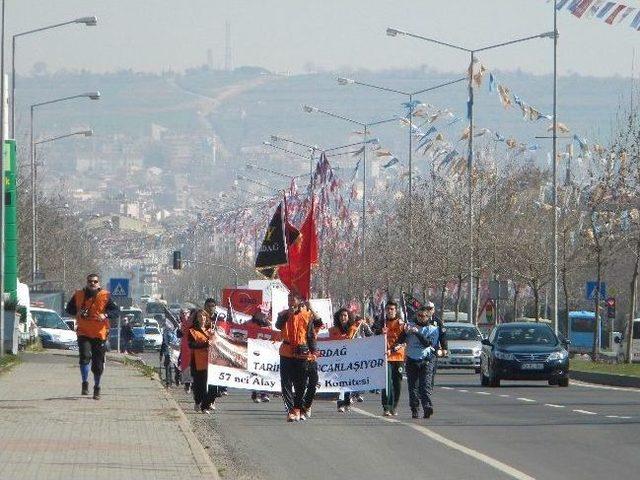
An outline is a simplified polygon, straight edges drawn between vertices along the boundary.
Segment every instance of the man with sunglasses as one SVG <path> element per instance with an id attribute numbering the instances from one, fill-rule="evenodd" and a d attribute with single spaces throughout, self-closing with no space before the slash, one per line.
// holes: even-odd
<path id="1" fill-rule="evenodd" d="M 87 279 L 87 285 L 82 289 L 75 292 L 66 306 L 66 312 L 71 316 L 75 316 L 77 323 L 76 331 L 78 339 L 79 359 L 82 382 L 81 395 L 89 395 L 88 370 L 92 371 L 94 379 L 93 399 L 100 400 L 100 382 L 104 367 L 104 362 L 106 347 L 110 326 L 110 321 L 118 318 L 120 311 L 119 307 L 114 303 L 108 291 L 104 290 L 100 287 L 100 282 L 98 274 L 88 274 Z"/>

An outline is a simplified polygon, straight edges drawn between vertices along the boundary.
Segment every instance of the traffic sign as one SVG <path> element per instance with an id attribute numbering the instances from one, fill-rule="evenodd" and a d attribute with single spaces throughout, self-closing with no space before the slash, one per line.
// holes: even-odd
<path id="1" fill-rule="evenodd" d="M 587 281 L 586 284 L 586 300 L 595 300 L 597 285 L 598 281 Z M 601 300 L 606 298 L 606 282 L 600 282 L 600 298 Z"/>
<path id="2" fill-rule="evenodd" d="M 129 297 L 129 278 L 111 278 L 109 284 L 109 290 L 112 297 Z"/>

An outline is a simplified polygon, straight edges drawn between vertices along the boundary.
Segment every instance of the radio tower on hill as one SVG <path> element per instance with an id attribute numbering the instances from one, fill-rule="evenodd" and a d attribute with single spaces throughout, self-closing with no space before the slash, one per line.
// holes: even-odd
<path id="1" fill-rule="evenodd" d="M 225 22 L 225 56 L 224 67 L 225 71 L 232 71 L 232 61 L 231 38 L 231 30 L 229 22 Z"/>

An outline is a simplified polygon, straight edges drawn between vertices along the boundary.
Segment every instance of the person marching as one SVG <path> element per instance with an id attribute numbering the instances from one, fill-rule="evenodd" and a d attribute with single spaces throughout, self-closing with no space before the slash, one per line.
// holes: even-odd
<path id="1" fill-rule="evenodd" d="M 406 366 L 409 389 L 409 401 L 412 414 L 412 418 L 418 418 L 418 410 L 421 402 L 423 409 L 423 418 L 429 418 L 433 413 L 432 395 L 433 387 L 432 377 L 437 359 L 435 347 L 439 344 L 439 328 L 430 322 L 429 307 L 422 307 L 417 310 L 416 323 L 409 323 L 406 327 Z"/>
<path id="2" fill-rule="evenodd" d="M 398 314 L 398 304 L 393 301 L 388 301 L 385 307 L 385 318 L 375 326 L 374 331 L 377 335 L 386 334 L 387 338 L 386 342 L 387 348 L 386 352 L 387 362 L 387 373 L 389 389 L 383 389 L 381 395 L 384 416 L 397 415 L 397 406 L 399 402 L 401 390 L 401 385 L 404 368 L 405 352 L 405 341 L 406 335 L 404 329 L 404 325 Z"/>
<path id="3" fill-rule="evenodd" d="M 310 314 L 309 327 L 311 331 L 309 334 L 309 352 L 306 357 L 305 390 L 303 401 L 303 406 L 301 410 L 300 420 L 304 420 L 311 417 L 311 411 L 317 388 L 319 378 L 318 373 L 318 369 L 317 358 L 318 354 L 317 349 L 317 336 L 323 325 L 322 320 L 313 310 L 309 301 L 302 303 L 302 309 Z"/>
<path id="4" fill-rule="evenodd" d="M 279 313 L 276 322 L 276 328 L 281 330 L 282 340 L 279 352 L 280 356 L 280 371 L 282 395 L 287 411 L 287 422 L 293 422 L 300 421 L 307 378 L 307 356 L 310 352 L 309 344 L 313 342 L 313 331 L 310 312 L 301 307 L 301 298 L 294 293 L 290 293 L 288 297 L 288 309 Z"/>
<path id="5" fill-rule="evenodd" d="M 106 345 L 110 327 L 110 321 L 118 318 L 120 311 L 119 307 L 114 303 L 108 291 L 104 290 L 100 287 L 100 282 L 98 274 L 90 274 L 86 277 L 87 285 L 81 290 L 77 290 L 70 299 L 65 309 L 68 314 L 76 317 L 76 327 L 82 385 L 81 386 L 81 395 L 89 395 L 89 389 L 88 377 L 90 368 L 94 378 L 93 399 L 100 400 L 100 382 L 104 369 Z"/>
<path id="6" fill-rule="evenodd" d="M 209 297 L 205 302 L 204 309 L 198 310 L 195 314 L 192 326 L 188 332 L 188 336 L 189 346 L 191 350 L 191 360 L 190 364 L 193 383 L 192 384 L 195 411 L 199 410 L 203 413 L 210 413 L 211 407 L 215 408 L 214 402 L 217 396 L 217 390 L 212 396 L 208 391 L 207 370 L 208 372 L 208 354 L 209 340 L 211 336 L 212 321 L 211 318 L 215 310 L 216 301 Z"/>
<path id="7" fill-rule="evenodd" d="M 192 353 L 189 347 L 189 330 L 192 326 L 195 317 L 196 309 L 185 309 L 181 311 L 180 318 L 180 327 L 175 336 L 180 339 L 180 352 L 178 361 L 179 365 L 178 370 L 180 373 L 180 380 L 184 385 L 185 392 L 188 393 L 191 389 L 192 380 L 190 364 Z"/>
<path id="8" fill-rule="evenodd" d="M 329 328 L 329 338 L 332 340 L 351 340 L 357 336 L 361 323 L 356 323 L 351 312 L 345 308 L 342 308 L 335 312 L 333 326 Z M 341 392 L 337 401 L 337 409 L 339 413 L 344 413 L 350 409 L 351 401 L 351 392 Z"/>
<path id="9" fill-rule="evenodd" d="M 254 313 L 251 318 L 247 323 L 251 325 L 254 325 L 260 328 L 271 328 L 271 322 L 263 312 L 258 309 Z M 258 391 L 254 390 L 251 394 L 251 398 L 254 403 L 266 403 L 270 402 L 270 398 L 268 392 L 262 391 Z"/>
<path id="10" fill-rule="evenodd" d="M 425 311 L 429 318 L 429 323 L 437 327 L 438 329 L 438 343 L 434 347 L 438 357 L 446 357 L 448 354 L 448 344 L 446 336 L 446 328 L 443 321 L 435 314 L 435 307 L 434 303 L 429 301 L 425 305 Z M 434 385 L 437 368 L 437 358 L 434 362 L 433 371 L 431 377 L 432 389 Z"/>

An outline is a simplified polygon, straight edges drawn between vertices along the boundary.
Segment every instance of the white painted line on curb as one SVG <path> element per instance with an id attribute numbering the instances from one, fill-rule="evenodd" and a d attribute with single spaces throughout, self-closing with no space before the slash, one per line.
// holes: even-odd
<path id="1" fill-rule="evenodd" d="M 564 405 L 550 404 L 546 404 L 544 405 L 549 407 L 556 408 L 565 408 L 565 406 Z"/>
<path id="2" fill-rule="evenodd" d="M 383 417 L 371 413 L 356 407 L 352 407 L 352 411 L 356 412 L 369 417 L 376 418 L 389 423 L 398 423 L 413 429 L 439 443 L 465 454 L 482 462 L 518 480 L 535 480 L 534 478 L 521 471 L 511 466 L 489 456 L 453 441 L 421 425 Z"/>
<path id="3" fill-rule="evenodd" d="M 597 415 L 597 413 L 596 412 L 586 411 L 587 410 L 574 409 L 573 412 L 585 414 L 590 415 Z"/>
<path id="4" fill-rule="evenodd" d="M 528 398 L 518 397 L 517 400 L 534 403 L 536 402 L 536 400 L 530 399 Z"/>

